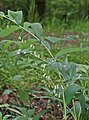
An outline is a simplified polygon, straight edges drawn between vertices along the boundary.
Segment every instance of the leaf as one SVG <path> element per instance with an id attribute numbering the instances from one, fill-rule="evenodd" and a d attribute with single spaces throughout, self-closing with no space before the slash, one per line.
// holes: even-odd
<path id="1" fill-rule="evenodd" d="M 89 93 L 89 77 L 87 77 L 88 79 L 87 83 L 88 95 Z"/>
<path id="2" fill-rule="evenodd" d="M 14 91 L 7 89 L 9 90 L 5 90 L 3 94 L 9 94 L 13 92 Z"/>
<path id="3" fill-rule="evenodd" d="M 79 102 L 76 102 L 74 108 L 75 106 L 75 111 L 78 118 L 79 118 L 79 117 L 81 113 L 81 106 Z"/>
<path id="4" fill-rule="evenodd" d="M 35 109 L 30 109 L 26 112 L 28 112 L 29 117 L 32 117 L 33 113 L 34 115 Z"/>
<path id="5" fill-rule="evenodd" d="M 65 62 L 62 63 L 60 62 L 57 63 L 59 69 L 63 77 L 66 81 L 67 83 L 72 84 L 75 82 L 77 81 L 75 80 L 78 80 L 80 78 L 81 74 L 77 74 L 76 69 L 77 65 L 76 67 L 76 64 L 71 62 L 72 63 L 68 63 L 67 57 L 65 61 Z"/>
<path id="6" fill-rule="evenodd" d="M 3 120 L 7 120 L 12 116 L 10 115 L 5 115 L 3 118 Z M 1 119 L 0 118 L 0 120 L 1 120 Z"/>
<path id="7" fill-rule="evenodd" d="M 17 26 L 13 25 L 8 27 L 7 27 L 4 29 L 0 31 L 0 37 L 5 37 L 9 35 L 11 33 L 19 29 L 21 29 Z"/>
<path id="8" fill-rule="evenodd" d="M 63 49 L 56 54 L 55 57 L 56 58 L 60 57 L 66 54 L 74 52 L 78 52 L 89 51 L 89 47 L 84 47 L 86 48 L 69 48 Z"/>
<path id="9" fill-rule="evenodd" d="M 0 104 L 0 108 L 5 107 L 9 107 L 9 104 L 2 104 L 1 106 Z"/>
<path id="10" fill-rule="evenodd" d="M 22 77 L 22 75 L 16 75 L 11 79 L 16 80 L 20 80 Z"/>
<path id="11" fill-rule="evenodd" d="M 25 22 L 24 23 L 24 28 L 28 31 L 29 31 L 34 34 L 33 29 L 32 31 L 31 24 L 33 23 Z"/>
<path id="12" fill-rule="evenodd" d="M 67 89 L 65 89 L 64 93 L 66 102 L 68 105 L 71 101 L 71 100 L 75 94 L 80 88 L 77 84 L 75 84 L 68 86 Z"/>
<path id="13" fill-rule="evenodd" d="M 50 49 L 50 44 L 46 41 L 44 41 L 44 45 L 49 49 Z"/>
<path id="14" fill-rule="evenodd" d="M 2 120 L 2 113 L 0 111 L 0 120 Z"/>
<path id="15" fill-rule="evenodd" d="M 1 11 L 0 13 L 0 17 L 4 17 L 5 16 L 4 12 Z"/>
<path id="16" fill-rule="evenodd" d="M 42 36 L 43 32 L 43 31 L 42 27 L 40 23 L 31 23 L 25 22 L 24 25 L 25 28 L 31 28 L 34 33 L 35 34 L 39 36 Z"/>
<path id="17" fill-rule="evenodd" d="M 79 101 L 81 106 L 82 114 L 86 113 L 85 112 L 86 105 L 86 101 L 84 95 L 82 93 L 79 97 Z"/>
<path id="18" fill-rule="evenodd" d="M 21 115 L 23 115 L 28 116 L 27 109 L 25 107 L 21 107 L 15 106 L 13 104 L 13 108 L 21 112 L 20 116 Z"/>
<path id="19" fill-rule="evenodd" d="M 47 110 L 43 110 L 38 113 L 38 114 L 34 116 L 33 120 L 39 120 L 39 119 L 46 111 Z"/>
<path id="20" fill-rule="evenodd" d="M 55 43 L 59 41 L 66 41 L 69 40 L 67 41 L 71 40 L 75 40 L 76 37 L 74 36 L 69 36 L 61 38 L 58 38 L 49 36 L 44 38 L 50 41 L 50 42 Z"/>
<path id="21" fill-rule="evenodd" d="M 11 108 L 6 108 L 9 110 L 20 115 L 22 115 L 22 113 L 15 109 Z"/>
<path id="22" fill-rule="evenodd" d="M 5 42 L 4 49 L 8 49 L 9 47 L 13 42 L 14 41 L 8 40 L 6 44 Z"/>
<path id="23" fill-rule="evenodd" d="M 28 97 L 29 99 L 28 92 L 24 90 L 25 91 L 21 90 L 19 93 L 20 98 L 23 103 L 27 103 Z"/>
<path id="24" fill-rule="evenodd" d="M 34 34 L 39 38 L 39 39 L 41 43 L 44 39 L 43 38 L 43 31 L 42 27 L 40 23 L 31 23 L 25 22 L 24 24 L 24 28 L 28 31 L 29 31 Z"/>
<path id="25" fill-rule="evenodd" d="M 76 40 L 77 37 L 72 35 L 67 35 L 69 36 L 63 37 L 64 42 L 65 41 L 69 41 Z"/>
<path id="26" fill-rule="evenodd" d="M 18 116 L 14 119 L 12 120 L 27 120 L 29 119 L 25 116 Z"/>
<path id="27" fill-rule="evenodd" d="M 53 43 L 55 43 L 59 41 L 60 40 L 62 40 L 60 38 L 52 37 L 49 36 L 45 38 Z"/>
<path id="28" fill-rule="evenodd" d="M 8 10 L 8 16 L 12 21 L 18 25 L 22 22 L 22 18 L 23 14 L 22 11 L 18 11 L 14 12 L 15 11 Z"/>

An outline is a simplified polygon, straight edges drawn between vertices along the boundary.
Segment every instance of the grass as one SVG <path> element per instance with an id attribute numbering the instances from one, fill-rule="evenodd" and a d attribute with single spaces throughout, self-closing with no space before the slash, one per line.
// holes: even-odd
<path id="1" fill-rule="evenodd" d="M 59 32 L 59 33 L 67 31 L 70 31 L 76 33 L 82 33 L 87 34 L 89 30 L 89 26 L 88 28 L 89 24 L 89 21 L 87 20 L 81 20 L 83 19 L 79 20 L 75 21 L 76 20 L 69 21 L 65 23 L 64 21 L 59 21 L 61 20 L 55 17 L 49 19 L 45 18 L 43 22 L 45 24 L 44 29 L 44 31 L 51 32 L 49 31 L 55 32 Z"/>

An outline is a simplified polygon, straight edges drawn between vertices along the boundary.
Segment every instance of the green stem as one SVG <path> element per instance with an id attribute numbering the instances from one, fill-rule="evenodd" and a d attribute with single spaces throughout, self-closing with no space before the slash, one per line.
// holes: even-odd
<path id="1" fill-rule="evenodd" d="M 32 53 L 31 54 L 31 55 L 44 62 L 47 63 L 47 61 L 37 56 Z"/>
<path id="2" fill-rule="evenodd" d="M 76 113 L 74 100 L 72 100 L 73 104 L 74 116 L 74 120 L 78 120 L 77 119 Z"/>
<path id="3" fill-rule="evenodd" d="M 67 120 L 66 111 L 66 103 L 64 93 L 64 87 L 63 90 L 63 99 L 64 111 L 64 120 Z"/>

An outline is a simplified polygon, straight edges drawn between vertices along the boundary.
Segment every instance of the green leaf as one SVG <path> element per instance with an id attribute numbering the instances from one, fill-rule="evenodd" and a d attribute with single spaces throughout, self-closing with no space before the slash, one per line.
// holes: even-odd
<path id="1" fill-rule="evenodd" d="M 22 77 L 22 75 L 16 75 L 11 79 L 16 80 L 20 80 Z"/>
<path id="2" fill-rule="evenodd" d="M 67 82 L 67 83 L 72 84 L 75 82 L 77 81 L 75 80 L 78 80 L 80 78 L 81 74 L 77 74 L 76 69 L 77 65 L 76 67 L 76 64 L 71 62 L 72 63 L 68 63 L 67 57 L 65 61 L 66 62 L 60 63 L 62 62 L 58 62 L 58 64 L 57 64 L 61 73 L 63 77 Z"/>
<path id="3" fill-rule="evenodd" d="M 7 89 L 9 90 L 5 90 L 3 94 L 9 94 L 13 92 L 14 91 Z"/>
<path id="4" fill-rule="evenodd" d="M 28 112 L 29 117 L 32 117 L 33 113 L 34 115 L 35 109 L 30 109 L 26 112 Z"/>
<path id="5" fill-rule="evenodd" d="M 9 107 L 9 104 L 2 104 L 1 106 L 0 104 L 0 108 L 7 107 Z"/>
<path id="6" fill-rule="evenodd" d="M 71 101 L 71 100 L 75 94 L 80 88 L 77 84 L 75 84 L 68 86 L 67 89 L 65 89 L 64 93 L 66 102 L 68 105 Z"/>
<path id="7" fill-rule="evenodd" d="M 15 11 L 8 10 L 8 16 L 14 23 L 18 25 L 22 22 L 22 18 L 23 14 L 22 11 L 18 11 L 14 12 Z"/>
<path id="8" fill-rule="evenodd" d="M 68 40 L 72 41 L 70 40 L 75 40 L 76 37 L 72 36 L 62 37 L 64 38 L 58 38 L 49 36 L 44 38 L 50 41 L 50 42 L 55 43 L 59 41 L 70 41 Z"/>
<path id="9" fill-rule="evenodd" d="M 24 28 L 29 32 L 30 31 L 33 35 L 34 33 L 34 32 L 31 27 L 31 24 L 33 23 L 25 22 L 24 23 Z"/>
<path id="10" fill-rule="evenodd" d="M 5 43 L 4 48 L 4 49 L 8 49 L 9 47 L 14 41 L 9 40 Z"/>
<path id="11" fill-rule="evenodd" d="M 21 29 L 17 26 L 13 25 L 8 27 L 7 27 L 4 29 L 0 31 L 0 37 L 5 37 L 9 35 L 11 33 L 19 29 Z"/>
<path id="12" fill-rule="evenodd" d="M 28 113 L 26 108 L 24 107 L 13 106 L 13 108 L 19 111 L 20 111 L 21 114 L 19 115 L 23 115 L 28 116 Z"/>
<path id="13" fill-rule="evenodd" d="M 53 43 L 55 43 L 59 41 L 60 40 L 62 40 L 60 38 L 52 37 L 49 36 L 45 38 Z"/>
<path id="14" fill-rule="evenodd" d="M 79 100 L 81 107 L 82 112 L 84 115 L 86 106 L 86 101 L 84 95 L 82 93 L 79 97 Z"/>
<path id="15" fill-rule="evenodd" d="M 24 26 L 26 29 L 30 28 L 30 31 L 31 29 L 34 33 L 35 34 L 38 36 L 42 36 L 43 32 L 43 31 L 42 27 L 40 23 L 30 23 L 26 22 L 25 21 Z"/>
<path id="16" fill-rule="evenodd" d="M 69 48 L 63 49 L 56 54 L 55 57 L 56 58 L 60 57 L 66 54 L 74 52 L 78 52 L 89 51 L 89 47 L 84 47 L 86 48 Z"/>
<path id="17" fill-rule="evenodd" d="M 63 38 L 64 41 L 69 41 L 76 40 L 77 37 L 72 35 L 69 35 L 64 37 Z"/>
<path id="18" fill-rule="evenodd" d="M 5 115 L 3 118 L 3 120 L 7 120 L 12 116 L 10 115 Z M 1 120 L 1 119 L 0 118 L 0 120 Z"/>
<path id="19" fill-rule="evenodd" d="M 22 113 L 15 109 L 11 108 L 6 108 L 9 110 L 20 115 L 22 115 Z"/>
<path id="20" fill-rule="evenodd" d="M 47 110 L 43 110 L 38 113 L 38 114 L 34 116 L 33 120 L 39 120 L 39 119 L 46 111 Z"/>
<path id="21" fill-rule="evenodd" d="M 5 16 L 4 12 L 0 12 L 0 17 L 4 17 Z"/>
<path id="22" fill-rule="evenodd" d="M 20 98 L 23 103 L 27 103 L 28 97 L 29 99 L 28 92 L 24 90 L 25 91 L 21 90 L 19 93 Z"/>
<path id="23" fill-rule="evenodd" d="M 2 120 L 2 113 L 0 111 L 0 120 Z"/>
<path id="24" fill-rule="evenodd" d="M 49 49 L 50 49 L 50 44 L 46 41 L 44 41 L 44 45 Z"/>
<path id="25" fill-rule="evenodd" d="M 79 118 L 79 117 L 81 113 L 81 106 L 79 102 L 76 102 L 74 108 L 75 106 L 75 111 L 78 118 Z"/>
<path id="26" fill-rule="evenodd" d="M 18 116 L 14 119 L 12 120 L 27 120 L 29 119 L 25 116 Z"/>
<path id="27" fill-rule="evenodd" d="M 43 38 L 43 31 L 42 27 L 40 23 L 31 23 L 25 22 L 24 24 L 24 28 L 28 31 L 29 31 L 36 36 L 39 40 L 41 43 L 44 39 Z"/>

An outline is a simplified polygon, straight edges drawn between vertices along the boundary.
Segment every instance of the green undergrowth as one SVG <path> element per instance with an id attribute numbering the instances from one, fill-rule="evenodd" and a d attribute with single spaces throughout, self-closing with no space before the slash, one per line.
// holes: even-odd
<path id="1" fill-rule="evenodd" d="M 86 36 L 82 36 L 74 34 L 68 34 L 60 37 L 51 36 L 47 36 L 43 33 L 43 29 L 41 24 L 36 22 L 35 23 L 23 22 L 23 15 L 22 11 L 15 11 L 8 10 L 7 16 L 2 12 L 0 12 L 0 17 L 2 20 L 6 20 L 5 26 L 1 27 L 0 34 L 0 86 L 1 96 L 2 96 L 6 95 L 10 97 L 9 95 L 14 93 L 16 99 L 19 104 L 12 100 L 12 104 L 7 102 L 7 100 L 4 104 L 1 97 L 1 102 L 0 109 L 0 116 L 2 120 L 27 120 L 29 119 L 34 120 L 38 120 L 42 117 L 48 117 L 53 120 L 59 119 L 60 115 L 62 115 L 60 119 L 65 120 L 72 118 L 74 120 L 83 120 L 81 119 L 87 120 L 89 116 L 88 114 L 89 110 L 89 71 L 89 59 L 88 55 L 89 53 L 89 49 L 88 45 L 86 41 Z M 36 103 L 41 100 L 46 100 L 46 107 L 41 106 L 41 109 L 38 104 L 34 104 L 34 108 L 32 103 Z M 21 33 L 17 35 L 17 36 L 11 39 L 11 35 L 16 36 L 12 33 L 17 31 Z M 60 113 L 58 116 L 57 113 L 56 107 Z M 10 35 L 10 37 L 6 36 Z M 87 39 L 88 41 L 88 36 Z M 79 39 L 79 44 L 78 42 Z M 3 95 L 2 93 L 3 90 Z M 52 108 L 53 105 L 53 110 Z"/>

